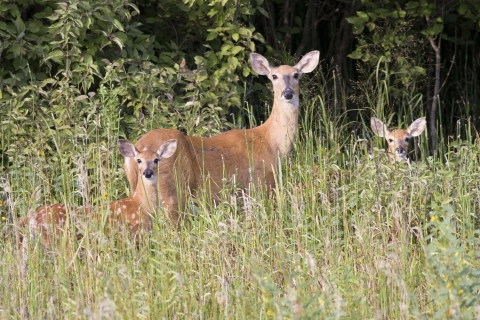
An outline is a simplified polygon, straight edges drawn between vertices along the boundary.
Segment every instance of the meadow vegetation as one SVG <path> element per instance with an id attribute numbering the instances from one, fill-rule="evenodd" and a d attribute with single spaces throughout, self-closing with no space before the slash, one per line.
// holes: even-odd
<path id="1" fill-rule="evenodd" d="M 351 11 L 356 34 L 380 19 L 388 19 L 378 36 L 391 40 L 389 51 L 408 57 L 403 60 L 380 55 L 372 34 L 364 34 L 355 52 L 354 77 L 339 83 L 338 69 L 326 59 L 312 74 L 302 77 L 300 128 L 293 152 L 283 161 L 276 177 L 278 186 L 270 194 L 258 187 L 239 191 L 233 183 L 223 190 L 221 199 L 211 208 L 202 192 L 188 199 L 187 222 L 176 228 L 160 208 L 153 215 L 153 232 L 134 242 L 121 233 L 105 235 L 102 222 L 88 224 L 80 241 L 73 230 L 67 228 L 53 249 L 45 249 L 38 240 L 29 242 L 23 253 L 17 249 L 19 219 L 46 203 L 98 206 L 128 196 L 131 192 L 122 167 L 123 158 L 116 148 L 119 137 L 134 141 L 153 128 L 176 128 L 193 135 L 213 135 L 229 129 L 256 126 L 268 116 L 271 97 L 263 79 L 252 76 L 247 54 L 260 49 L 286 64 L 294 64 L 294 44 L 277 49 L 250 24 L 260 15 L 263 22 L 282 1 L 250 4 L 244 1 L 188 1 L 163 1 L 169 18 L 189 16 L 184 25 L 174 25 L 188 41 L 164 41 L 171 29 L 153 26 L 167 21 L 147 10 L 152 3 L 146 1 L 140 9 L 131 3 L 79 1 L 35 7 L 35 19 L 29 20 L 9 6 L 0 6 L 8 24 L 0 24 L 0 33 L 11 46 L 3 49 L 11 64 L 0 63 L 4 83 L 0 84 L 0 318 L 215 319 L 408 319 L 471 319 L 480 317 L 479 211 L 480 207 L 480 142 L 476 128 L 478 93 L 475 63 L 453 70 L 443 92 L 460 88 L 457 95 L 440 95 L 435 149 L 430 146 L 428 130 L 411 142 L 410 165 L 388 163 L 384 141 L 370 131 L 370 116 L 378 117 L 391 126 L 404 128 L 431 108 L 427 83 L 435 77 L 427 68 L 433 57 L 411 60 L 442 33 L 437 19 L 422 39 L 405 37 L 397 44 L 388 29 L 392 23 L 400 30 L 411 29 L 410 23 L 398 26 L 393 13 L 388 18 Z M 465 1 L 457 10 L 469 23 L 475 19 L 476 2 Z M 294 30 L 281 29 L 276 36 L 285 40 Z M 413 1 L 400 2 L 418 15 Z M 38 23 L 48 18 L 53 22 L 49 29 Z M 18 4 L 17 11 L 30 8 L 28 2 Z M 469 61 L 469 43 L 462 58 Z"/>

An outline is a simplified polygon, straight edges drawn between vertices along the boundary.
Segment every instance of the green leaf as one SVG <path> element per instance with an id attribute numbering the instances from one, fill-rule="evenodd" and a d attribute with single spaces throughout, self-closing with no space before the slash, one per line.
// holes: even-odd
<path id="1" fill-rule="evenodd" d="M 43 87 L 48 84 L 54 84 L 58 81 L 57 80 L 50 78 L 46 78 L 48 79 L 43 80 L 40 86 L 41 87 Z"/>
<path id="2" fill-rule="evenodd" d="M 118 37 L 116 37 L 111 40 L 118 45 L 120 49 L 123 49 L 124 45 L 123 41 Z"/>
<path id="3" fill-rule="evenodd" d="M 28 23 L 28 32 L 35 33 L 39 32 L 41 27 L 42 27 L 42 23 L 39 20 L 35 19 Z"/>
<path id="4" fill-rule="evenodd" d="M 73 100 L 77 101 L 81 101 L 85 99 L 88 99 L 88 96 L 86 95 L 81 95 L 77 97 Z"/>
<path id="5" fill-rule="evenodd" d="M 356 24 L 362 24 L 364 21 L 360 18 L 356 16 L 351 16 L 353 17 L 349 17 L 345 19 L 350 23 L 355 25 Z"/>
<path id="6" fill-rule="evenodd" d="M 418 2 L 407 2 L 407 5 L 406 3 L 405 7 L 407 10 L 411 10 L 416 8 L 420 5 L 419 4 Z"/>
<path id="7" fill-rule="evenodd" d="M 232 46 L 227 44 L 225 45 L 223 45 L 221 49 L 221 53 L 225 55 L 228 55 L 229 54 L 229 50 L 230 50 Z"/>
<path id="8" fill-rule="evenodd" d="M 211 9 L 208 14 L 209 17 L 212 17 L 218 14 L 219 10 L 219 8 L 215 7 Z"/>
<path id="9" fill-rule="evenodd" d="M 116 19 L 115 20 L 114 18 L 113 23 L 117 29 L 122 30 L 120 31 L 124 32 L 124 29 L 122 24 Z"/>
<path id="10" fill-rule="evenodd" d="M 364 25 L 362 24 L 354 24 L 353 27 L 353 32 L 354 34 L 358 34 L 362 33 L 364 29 Z"/>
<path id="11" fill-rule="evenodd" d="M 232 38 L 234 41 L 238 41 L 239 37 L 239 34 L 238 33 L 234 33 L 232 34 Z"/>
<path id="12" fill-rule="evenodd" d="M 206 41 L 210 41 L 216 39 L 218 35 L 218 33 L 216 32 L 211 32 L 207 35 L 206 40 Z"/>
<path id="13" fill-rule="evenodd" d="M 133 8 L 137 13 L 138 14 L 140 14 L 140 11 L 136 5 L 130 2 L 127 2 L 127 5 Z"/>
<path id="14" fill-rule="evenodd" d="M 360 18 L 362 22 L 367 22 L 369 21 L 369 17 L 368 14 L 362 11 L 357 11 L 357 15 L 359 19 Z"/>
<path id="15" fill-rule="evenodd" d="M 251 71 L 252 70 L 248 67 L 246 66 L 244 67 L 243 68 L 242 73 L 244 77 L 248 77 L 250 75 Z"/>
<path id="16" fill-rule="evenodd" d="M 346 57 L 348 57 L 352 59 L 361 59 L 362 57 L 362 53 L 359 51 L 355 51 L 353 52 Z"/>
<path id="17" fill-rule="evenodd" d="M 426 73 L 426 72 L 424 68 L 419 66 L 415 66 L 413 69 L 415 73 L 423 75 L 427 74 Z"/>
<path id="18" fill-rule="evenodd" d="M 242 48 L 244 47 L 238 46 L 236 46 L 232 48 L 231 53 L 231 54 L 235 55 L 241 51 L 245 50 Z"/>
<path id="19" fill-rule="evenodd" d="M 435 23 L 433 27 L 430 29 L 433 31 L 434 35 L 436 35 L 442 31 L 444 27 L 445 26 L 441 23 Z"/>
<path id="20" fill-rule="evenodd" d="M 199 72 L 195 74 L 195 79 L 197 82 L 201 82 L 207 79 L 208 79 L 208 75 L 207 71 L 203 70 L 199 71 Z"/>
<path id="21" fill-rule="evenodd" d="M 56 50 L 51 52 L 46 56 L 45 61 L 46 61 L 50 59 L 52 59 L 62 57 L 64 56 L 64 53 L 60 50 Z"/>
<path id="22" fill-rule="evenodd" d="M 257 10 L 263 15 L 267 18 L 269 18 L 268 12 L 262 7 L 259 6 L 255 9 Z"/>
<path id="23" fill-rule="evenodd" d="M 127 34 L 126 34 L 122 32 L 119 32 L 115 33 L 115 38 L 119 38 L 122 42 L 122 43 L 126 43 L 128 41 L 128 37 Z"/>
<path id="24" fill-rule="evenodd" d="M 20 17 L 17 17 L 17 18 L 14 22 L 17 32 L 17 36 L 18 35 L 22 33 L 25 32 L 25 25 L 23 21 Z"/>
<path id="25" fill-rule="evenodd" d="M 464 15 L 468 9 L 468 4 L 466 3 L 461 3 L 458 8 L 458 12 L 460 15 Z"/>

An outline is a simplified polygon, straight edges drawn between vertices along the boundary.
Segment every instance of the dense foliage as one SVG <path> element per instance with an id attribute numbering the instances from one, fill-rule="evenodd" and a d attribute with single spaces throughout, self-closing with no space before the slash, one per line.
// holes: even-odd
<path id="1" fill-rule="evenodd" d="M 63 2 L 25 0 L 16 2 L 0 1 L 0 79 L 0 114 L 2 118 L 1 163 L 3 168 L 10 167 L 12 154 L 44 143 L 37 133 L 48 128 L 71 130 L 78 124 L 91 125 L 89 109 L 95 109 L 97 117 L 102 108 L 101 88 L 107 88 L 119 102 L 114 107 L 119 113 L 119 134 L 137 138 L 145 129 L 144 117 L 154 118 L 153 127 L 175 127 L 189 133 L 208 134 L 220 132 L 233 126 L 243 126 L 264 120 L 266 111 L 262 105 L 269 92 L 259 81 L 253 81 L 248 59 L 249 52 L 257 51 L 280 62 L 291 63 L 299 56 L 313 49 L 320 49 L 323 59 L 323 71 L 331 79 L 323 95 L 329 112 L 338 121 L 354 130 L 364 128 L 357 125 L 372 115 L 402 123 L 426 114 L 429 119 L 430 150 L 431 154 L 457 130 L 456 119 L 468 119 L 476 127 L 480 120 L 478 110 L 478 39 L 480 8 L 478 1 L 468 0 L 452 2 L 423 0 L 381 1 L 218 0 L 150 1 L 98 1 L 78 0 Z M 378 91 L 383 82 L 391 90 L 386 100 L 378 98 Z M 79 133 L 66 133 L 66 140 L 75 140 Z"/>

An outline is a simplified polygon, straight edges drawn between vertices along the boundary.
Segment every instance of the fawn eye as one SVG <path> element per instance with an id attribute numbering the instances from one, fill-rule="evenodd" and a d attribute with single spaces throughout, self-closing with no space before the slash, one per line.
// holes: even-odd
<path id="1" fill-rule="evenodd" d="M 393 143 L 393 139 L 389 139 L 387 140 L 391 143 Z"/>
<path id="2" fill-rule="evenodd" d="M 404 139 L 406 140 L 404 141 L 409 142 L 410 138 L 409 139 L 408 137 Z"/>
<path id="3" fill-rule="evenodd" d="M 141 159 L 137 159 L 137 163 L 141 163 L 142 162 Z"/>
<path id="4" fill-rule="evenodd" d="M 273 76 L 272 74 L 272 79 L 276 80 L 278 77 L 278 76 L 274 74 Z"/>
<path id="5" fill-rule="evenodd" d="M 159 160 L 160 159 L 154 159 L 154 162 L 153 160 L 154 164 L 158 164 Z"/>
<path id="6" fill-rule="evenodd" d="M 293 79 L 299 79 L 299 74 L 297 73 L 295 73 L 293 77 L 295 78 Z"/>

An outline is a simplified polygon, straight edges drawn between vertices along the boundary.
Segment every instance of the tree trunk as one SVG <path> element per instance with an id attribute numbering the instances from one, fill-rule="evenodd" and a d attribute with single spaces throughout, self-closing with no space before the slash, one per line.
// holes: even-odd
<path id="1" fill-rule="evenodd" d="M 431 46 L 435 53 L 435 76 L 433 94 L 432 102 L 427 111 L 427 123 L 429 140 L 429 144 L 430 154 L 434 155 L 436 148 L 436 113 L 437 107 L 440 88 L 441 56 L 440 50 L 441 44 L 441 33 L 438 36 L 438 45 L 436 44 L 434 39 L 430 39 Z"/>
<path id="2" fill-rule="evenodd" d="M 317 6 L 316 7 L 317 0 L 309 0 L 307 11 L 304 21 L 304 25 L 301 42 L 297 48 L 295 55 L 296 58 L 300 57 L 303 53 L 307 45 L 312 43 L 311 42 L 313 31 L 316 27 L 315 19 Z"/>
<path id="3" fill-rule="evenodd" d="M 346 60 L 347 52 L 348 48 L 352 41 L 353 36 L 351 24 L 347 22 L 346 18 L 350 17 L 355 13 L 354 6 L 350 3 L 345 3 L 344 11 L 335 43 L 335 75 L 336 93 L 337 101 L 341 103 L 337 104 L 341 109 L 336 111 L 336 115 L 343 113 L 345 111 L 346 107 L 339 99 L 343 96 L 344 90 L 343 86 L 345 82 L 344 78 L 348 80 L 348 76 L 344 76 L 346 67 Z"/>

